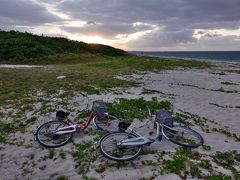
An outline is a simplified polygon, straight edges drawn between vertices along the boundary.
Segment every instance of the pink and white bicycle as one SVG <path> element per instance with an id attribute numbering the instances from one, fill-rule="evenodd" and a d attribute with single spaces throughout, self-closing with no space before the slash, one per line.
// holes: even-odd
<path id="1" fill-rule="evenodd" d="M 76 112 L 74 116 L 69 112 L 66 112 L 62 110 L 56 111 L 56 120 L 52 120 L 44 123 L 38 127 L 35 134 L 37 142 L 41 145 L 47 148 L 56 148 L 62 146 L 66 144 L 71 140 L 74 133 L 77 132 L 84 131 L 89 125 L 92 120 L 95 127 L 103 131 L 108 132 L 112 132 L 118 130 L 118 125 L 121 120 L 113 116 L 109 115 L 107 110 L 107 106 L 105 102 L 101 100 L 98 100 L 93 102 L 92 108 L 89 111 L 89 102 L 86 109 L 81 111 Z M 77 117 L 81 116 L 87 109 L 88 113 L 88 117 L 82 122 L 77 122 Z M 83 97 L 88 98 L 88 96 L 82 93 L 80 93 Z"/>

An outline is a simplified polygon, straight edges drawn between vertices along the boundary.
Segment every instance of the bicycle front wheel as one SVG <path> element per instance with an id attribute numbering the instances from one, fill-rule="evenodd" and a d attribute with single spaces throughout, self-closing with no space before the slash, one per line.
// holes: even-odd
<path id="1" fill-rule="evenodd" d="M 163 127 L 163 131 L 165 135 L 169 138 L 170 141 L 181 146 L 195 148 L 200 146 L 203 145 L 204 141 L 201 135 L 195 131 L 189 128 L 182 126 L 175 126 L 171 129 L 167 128 L 168 127 Z"/>
<path id="2" fill-rule="evenodd" d="M 114 116 L 110 115 L 108 115 L 108 118 L 101 118 L 100 120 L 100 118 L 96 116 L 94 119 L 94 122 L 97 128 L 103 131 L 110 132 L 108 133 L 118 131 L 118 125 L 121 120 Z"/>
<path id="3" fill-rule="evenodd" d="M 70 141 L 72 137 L 73 133 L 59 135 L 55 133 L 58 128 L 60 128 L 68 126 L 69 124 L 65 122 L 59 121 L 50 121 L 43 124 L 37 129 L 36 134 L 36 139 L 40 145 L 41 145 L 48 148 L 56 148 L 64 145 Z"/>
<path id="4" fill-rule="evenodd" d="M 122 147 L 116 144 L 121 141 L 123 140 L 136 137 L 132 134 L 130 134 L 126 132 L 114 132 L 104 136 L 100 141 L 99 143 L 100 149 L 101 154 L 107 158 L 114 161 L 127 161 L 132 160 L 136 158 L 142 153 L 143 147 L 144 146 L 122 146 Z"/>

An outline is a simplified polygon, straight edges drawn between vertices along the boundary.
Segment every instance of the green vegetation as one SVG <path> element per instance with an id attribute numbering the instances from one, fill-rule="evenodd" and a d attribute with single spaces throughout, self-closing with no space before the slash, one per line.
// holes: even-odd
<path id="1" fill-rule="evenodd" d="M 94 145 L 92 141 L 84 141 L 79 144 L 75 144 L 75 150 L 73 155 L 74 157 L 74 159 L 77 165 L 75 166 L 79 168 L 79 174 L 81 174 L 84 179 L 87 179 L 86 173 L 88 172 L 91 164 L 93 162 L 97 159 L 96 151 L 94 147 Z"/>
<path id="2" fill-rule="evenodd" d="M 218 132 L 223 134 L 227 136 L 228 137 L 233 137 L 236 141 L 240 141 L 240 136 L 238 136 L 234 133 L 231 133 L 228 129 L 224 128 L 214 128 L 216 127 L 212 128 L 213 133 L 214 132 Z"/>
<path id="3" fill-rule="evenodd" d="M 38 58 L 44 57 L 62 54 L 72 54 L 93 53 L 95 54 L 100 53 L 104 55 L 110 55 L 112 56 L 117 55 L 117 56 L 126 54 L 123 50 L 113 48 L 113 47 L 97 44 L 88 44 L 83 42 L 73 41 L 69 40 L 65 38 L 53 37 L 46 37 L 42 36 L 34 35 L 30 33 L 23 33 L 16 31 L 12 31 L 8 32 L 4 31 L 0 31 L 0 47 L 1 45 L 0 54 L 0 62 L 7 62 L 22 63 L 26 62 L 31 58 L 33 63 L 42 60 Z"/>
<path id="4" fill-rule="evenodd" d="M 60 180 L 67 180 L 68 178 L 66 176 L 62 175 L 63 176 L 59 176 L 55 179 Z"/>
<path id="5" fill-rule="evenodd" d="M 239 153 L 236 151 L 231 151 L 227 152 L 223 152 L 225 153 L 217 152 L 217 154 L 213 156 L 213 158 L 217 164 L 221 165 L 223 167 L 231 170 L 235 179 L 239 179 L 240 177 L 240 171 L 239 171 L 233 166 L 239 165 L 240 161 L 240 153 Z"/>
<path id="6" fill-rule="evenodd" d="M 135 118 L 137 118 L 141 120 L 149 116 L 147 107 L 149 107 L 150 110 L 152 114 L 155 114 L 155 111 L 160 108 L 163 108 L 169 110 L 170 106 L 171 103 L 168 101 L 163 101 L 159 102 L 156 97 L 154 98 L 151 99 L 153 100 L 147 101 L 142 98 L 136 99 L 119 99 L 119 101 L 112 104 L 108 104 L 109 113 L 117 117 L 121 117 L 124 121 L 129 122 L 130 122 Z"/>
<path id="7" fill-rule="evenodd" d="M 211 150 L 211 146 L 209 145 L 204 144 L 203 146 L 202 144 L 202 148 L 206 151 L 210 151 Z"/>
<path id="8" fill-rule="evenodd" d="M 221 174 L 214 174 L 207 177 L 207 180 L 231 180 L 231 177 L 224 174 L 223 174 L 219 173 Z"/>

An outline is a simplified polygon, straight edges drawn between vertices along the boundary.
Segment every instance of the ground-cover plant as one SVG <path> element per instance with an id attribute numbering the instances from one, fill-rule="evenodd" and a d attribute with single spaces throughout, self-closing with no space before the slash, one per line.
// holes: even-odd
<path id="1" fill-rule="evenodd" d="M 123 120 L 127 122 L 131 122 L 134 118 L 137 118 L 141 120 L 148 117 L 148 106 L 150 110 L 153 115 L 157 109 L 163 108 L 169 110 L 170 106 L 170 101 L 158 101 L 156 97 L 155 97 L 151 99 L 153 100 L 148 101 L 143 99 L 144 98 L 134 99 L 119 99 L 119 101 L 113 103 L 109 103 L 108 105 L 109 113 L 117 117 L 119 117 L 123 119 Z"/>
<path id="2" fill-rule="evenodd" d="M 223 152 L 218 152 L 213 156 L 212 156 L 215 162 L 223 167 L 231 170 L 235 179 L 239 179 L 240 177 L 240 171 L 235 168 L 235 166 L 238 166 L 240 162 L 240 153 L 237 153 L 239 152 L 232 150 L 234 151 L 225 152 L 221 153 Z"/>
<path id="3" fill-rule="evenodd" d="M 79 174 L 81 174 L 84 179 L 87 179 L 86 173 L 88 172 L 91 164 L 93 162 L 97 159 L 97 156 L 96 151 L 94 147 L 94 143 L 91 141 L 84 141 L 79 144 L 75 144 L 75 150 L 73 154 L 75 162 L 76 162 L 76 167 L 79 168 Z"/>
<path id="4" fill-rule="evenodd" d="M 227 136 L 228 137 L 233 137 L 236 141 L 240 141 L 240 136 L 236 135 L 235 133 L 231 133 L 228 129 L 224 128 L 217 128 L 216 127 L 212 128 L 213 133 L 214 132 L 218 132 L 223 134 Z"/>

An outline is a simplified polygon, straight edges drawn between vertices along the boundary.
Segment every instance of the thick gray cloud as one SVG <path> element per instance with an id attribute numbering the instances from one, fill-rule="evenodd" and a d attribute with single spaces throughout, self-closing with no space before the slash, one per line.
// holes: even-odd
<path id="1" fill-rule="evenodd" d="M 196 29 L 204 29 L 205 31 L 213 29 L 222 29 L 235 30 L 240 28 L 240 0 L 149 0 L 57 0 L 53 1 L 43 0 L 20 0 L 16 2 L 13 0 L 1 0 L 0 13 L 0 21 L 1 25 L 12 24 L 18 25 L 23 24 L 33 27 L 37 24 L 42 24 L 55 21 L 54 25 L 63 32 L 70 34 L 76 34 L 92 36 L 97 35 L 110 40 L 116 40 L 116 35 L 121 34 L 130 35 L 134 33 L 153 29 L 152 32 L 130 40 L 125 42 L 126 49 L 152 49 L 154 50 L 168 48 L 173 48 L 177 49 L 182 47 L 191 50 L 191 47 L 196 48 L 198 43 L 200 47 L 216 46 L 219 50 L 224 49 L 224 43 L 219 43 L 222 41 L 228 42 L 228 48 L 236 49 L 238 42 L 234 39 L 239 39 L 238 35 L 224 37 L 220 34 L 216 34 L 204 32 L 203 38 L 200 41 L 193 36 Z M 47 9 L 35 3 L 37 1 L 45 5 L 50 5 L 58 12 L 68 15 L 69 19 L 57 17 L 46 10 Z M 77 26 L 67 23 L 68 20 L 75 20 L 86 21 L 88 25 L 82 26 Z M 141 22 L 144 24 L 133 26 L 133 22 Z M 125 47 L 119 42 L 114 44 L 120 47 Z M 213 43 L 209 41 L 218 42 Z"/>
<path id="2" fill-rule="evenodd" d="M 37 4 L 30 0 L 17 0 L 19 1 L 13 0 L 0 0 L 0 24 L 1 26 L 12 25 L 25 25 L 32 26 L 55 21 L 56 21 L 60 19 L 56 16 L 50 13 L 43 7 Z"/>
<path id="3" fill-rule="evenodd" d="M 80 29 L 79 30 L 75 29 L 77 31 L 91 34 L 97 32 L 103 35 L 107 34 L 111 36 L 123 33 L 131 33 L 136 30 L 135 27 L 131 26 L 133 22 L 138 22 L 136 21 L 147 23 L 154 24 L 165 28 L 146 36 L 129 43 L 129 45 L 132 49 L 135 45 L 143 44 L 143 47 L 147 45 L 154 48 L 163 46 L 170 47 L 176 44 L 188 44 L 192 42 L 196 42 L 196 39 L 192 37 L 194 29 L 238 29 L 240 25 L 240 0 L 200 0 L 150 0 L 82 0 L 72 0 L 70 1 L 64 1 L 59 4 L 58 8 L 73 17 L 88 21 L 101 23 L 101 25 L 97 25 Z M 72 31 L 71 27 L 68 27 L 67 31 Z"/>

